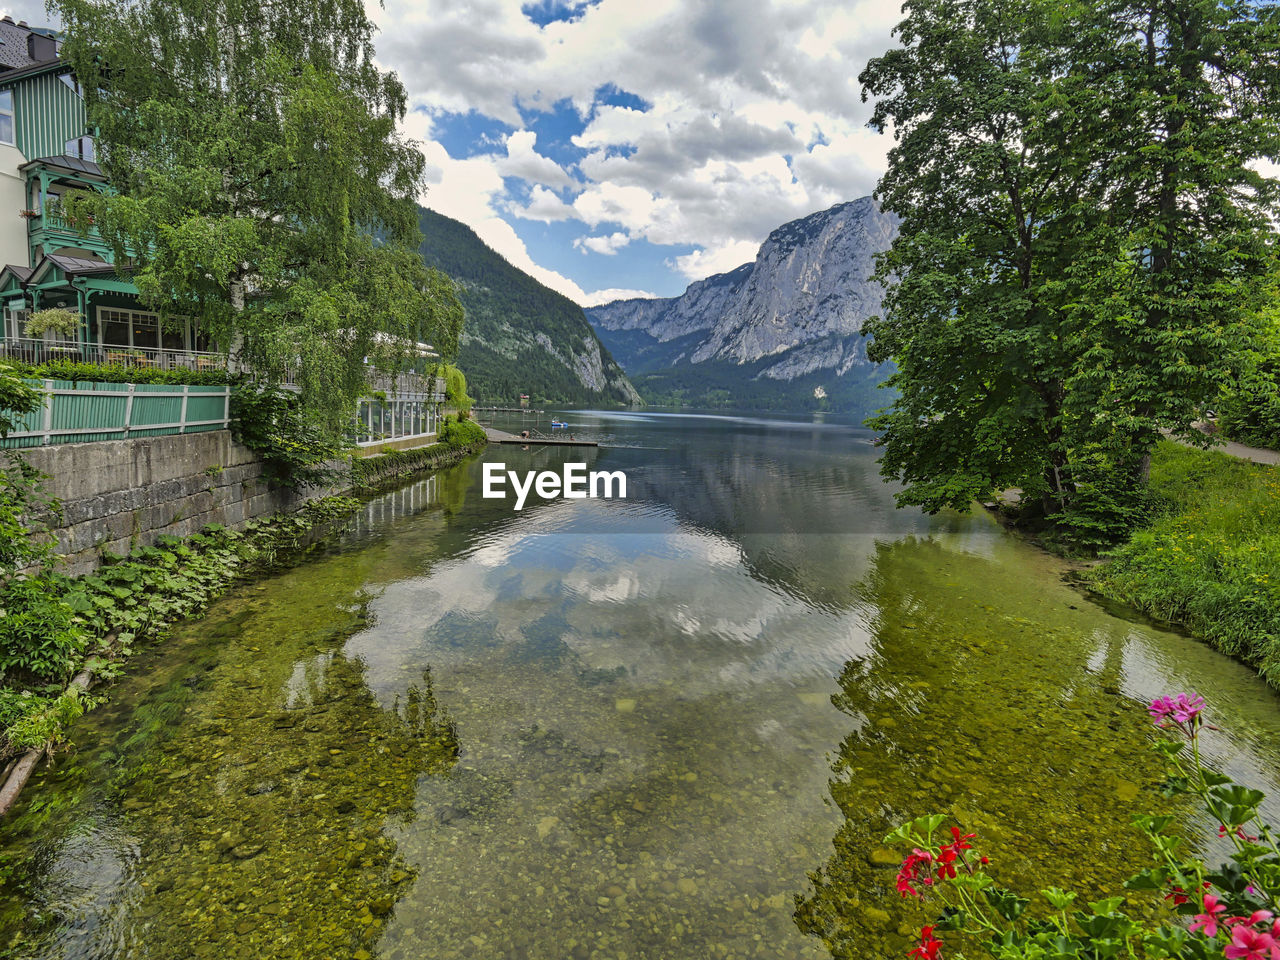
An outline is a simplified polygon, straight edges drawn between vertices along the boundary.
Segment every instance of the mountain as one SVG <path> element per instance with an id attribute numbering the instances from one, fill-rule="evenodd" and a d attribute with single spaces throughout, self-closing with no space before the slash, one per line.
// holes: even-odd
<path id="1" fill-rule="evenodd" d="M 425 262 L 449 274 L 457 282 L 466 317 L 458 361 L 467 378 L 469 394 L 482 403 L 514 403 L 521 394 L 529 394 L 535 402 L 639 404 L 639 395 L 585 318 L 582 308 L 511 265 L 461 222 L 420 207 L 420 225 L 424 238 L 420 251 Z"/>
<path id="2" fill-rule="evenodd" d="M 649 403 L 786 409 L 829 409 L 865 415 L 887 400 L 876 388 L 887 372 L 868 361 L 860 331 L 863 321 L 879 312 L 883 290 L 870 279 L 876 254 L 888 248 L 896 234 L 897 220 L 867 196 L 785 224 L 769 234 L 753 262 L 694 283 L 678 298 L 621 300 L 586 310 L 590 322 Z"/>

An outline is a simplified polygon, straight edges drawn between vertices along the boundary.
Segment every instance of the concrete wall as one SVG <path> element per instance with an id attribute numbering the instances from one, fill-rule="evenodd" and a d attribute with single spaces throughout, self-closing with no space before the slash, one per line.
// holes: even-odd
<path id="1" fill-rule="evenodd" d="M 63 526 L 59 533 L 59 551 L 67 556 L 66 572 L 75 576 L 97 568 L 102 550 L 125 555 L 134 547 L 152 545 L 160 535 L 189 536 L 211 522 L 233 527 L 252 519 L 296 508 L 309 499 L 328 494 L 329 490 L 316 490 L 301 494 L 282 489 L 270 489 L 262 476 L 262 464 L 249 449 L 232 441 L 229 430 L 202 433 L 59 445 L 22 450 L 25 460 L 50 478 L 44 481 L 45 490 L 62 502 Z"/>

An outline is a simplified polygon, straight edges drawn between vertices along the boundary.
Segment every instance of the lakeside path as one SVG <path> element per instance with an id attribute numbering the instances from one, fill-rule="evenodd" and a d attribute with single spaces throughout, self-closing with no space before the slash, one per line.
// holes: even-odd
<path id="1" fill-rule="evenodd" d="M 1280 465 L 1280 451 L 1263 448 L 1251 447 L 1231 440 L 1221 440 L 1209 449 L 1241 459 L 1261 464 L 1275 466 Z M 1203 422 L 1193 425 L 1206 434 L 1210 433 Z M 1174 437 L 1168 438 L 1187 446 L 1194 446 Z"/>
<path id="2" fill-rule="evenodd" d="M 1247 446 L 1233 441 L 1226 441 L 1210 449 L 1212 449 L 1239 458 L 1266 465 L 1280 465 L 1280 451 Z"/>

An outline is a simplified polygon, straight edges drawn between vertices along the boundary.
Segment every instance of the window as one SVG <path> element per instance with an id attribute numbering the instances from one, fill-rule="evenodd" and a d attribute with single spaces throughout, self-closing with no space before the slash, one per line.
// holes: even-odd
<path id="1" fill-rule="evenodd" d="M 95 143 L 92 137 L 83 136 L 64 142 L 64 155 L 92 162 L 96 161 Z"/>
<path id="2" fill-rule="evenodd" d="M 30 312 L 24 308 L 16 308 L 10 307 L 5 309 L 5 338 L 10 339 L 23 339 L 25 331 L 25 324 Z"/>
<path id="3" fill-rule="evenodd" d="M 104 347 L 154 350 L 158 348 L 174 352 L 200 351 L 213 352 L 209 337 L 199 331 L 198 322 L 184 317 L 171 318 L 162 323 L 157 314 L 127 309 L 99 308 L 97 313 L 98 325 L 98 343 Z"/>
<path id="4" fill-rule="evenodd" d="M 2 90 L 0 94 L 0 143 L 15 145 L 15 139 L 14 135 L 15 127 L 14 107 L 12 90 Z"/>

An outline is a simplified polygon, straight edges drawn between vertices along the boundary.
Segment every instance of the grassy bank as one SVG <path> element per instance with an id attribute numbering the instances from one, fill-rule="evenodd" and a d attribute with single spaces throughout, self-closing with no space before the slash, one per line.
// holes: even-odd
<path id="1" fill-rule="evenodd" d="M 305 504 L 298 512 L 250 522 L 238 532 L 213 525 L 191 538 L 161 537 L 156 546 L 140 548 L 127 557 L 110 558 L 95 573 L 71 579 L 51 570 L 35 578 L 14 577 L 0 589 L 0 783 L 8 765 L 26 752 L 53 747 L 63 740 L 70 723 L 99 701 L 70 680 L 81 673 L 109 680 L 142 643 L 160 640 L 174 621 L 197 615 L 232 584 L 270 568 L 283 555 L 295 552 L 318 526 L 351 514 L 361 502 L 351 497 L 330 497 Z M 349 479 L 354 487 L 365 488 L 405 474 L 438 468 L 457 461 L 481 448 L 486 441 L 483 428 L 472 422 L 450 420 L 441 425 L 440 442 L 425 448 L 352 461 Z"/>
<path id="2" fill-rule="evenodd" d="M 107 563 L 93 574 L 72 578 L 52 574 L 30 582 L 42 592 L 39 600 L 0 622 L 0 767 L 24 751 L 55 745 L 64 738 L 66 727 L 97 700 L 66 684 L 73 675 L 86 670 L 99 678 L 111 678 L 142 642 L 159 640 L 174 621 L 198 614 L 231 584 L 271 566 L 283 552 L 291 551 L 320 524 L 349 515 L 361 502 L 349 497 L 332 497 L 306 504 L 299 512 L 250 523 L 239 532 L 212 525 L 191 538 L 162 537 L 158 543 Z"/>
<path id="3" fill-rule="evenodd" d="M 1151 485 L 1163 507 L 1152 525 L 1137 532 L 1088 575 L 1091 585 L 1102 594 L 1133 605 L 1158 618 L 1178 623 L 1216 648 L 1258 669 L 1271 685 L 1280 687 L 1280 469 L 1166 442 L 1159 446 L 1152 460 Z"/>

